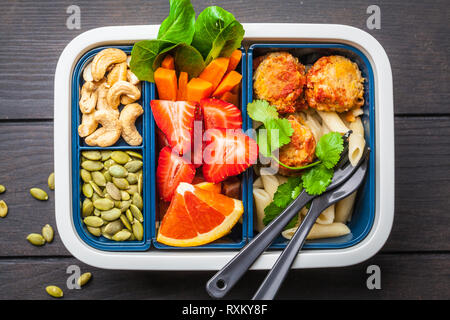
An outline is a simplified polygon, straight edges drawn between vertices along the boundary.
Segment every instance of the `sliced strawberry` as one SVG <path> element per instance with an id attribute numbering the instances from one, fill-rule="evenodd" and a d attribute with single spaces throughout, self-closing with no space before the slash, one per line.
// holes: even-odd
<path id="1" fill-rule="evenodd" d="M 234 105 L 228 102 L 218 99 L 208 98 L 200 100 L 200 105 L 202 109 L 203 117 L 205 126 L 205 130 L 216 128 L 235 129 L 242 129 L 242 115 L 240 110 Z"/>
<path id="2" fill-rule="evenodd" d="M 258 152 L 258 146 L 256 142 L 245 134 L 240 130 L 220 129 L 212 129 L 206 132 L 205 140 L 209 141 L 206 145 L 204 151 L 203 175 L 208 182 L 218 183 L 226 179 L 227 177 L 237 175 L 246 170 L 251 165 L 256 163 Z"/>
<path id="3" fill-rule="evenodd" d="M 156 131 L 157 138 L 159 149 L 161 149 L 167 146 L 169 146 L 169 143 L 164 133 L 157 127 L 155 131 Z"/>
<path id="4" fill-rule="evenodd" d="M 193 127 L 196 108 L 196 104 L 191 102 L 181 101 L 155 100 L 151 100 L 151 107 L 154 118 L 157 125 L 165 135 L 170 145 L 174 151 L 181 155 L 191 149 L 191 144 Z"/>
<path id="5" fill-rule="evenodd" d="M 204 129 L 201 108 L 197 107 L 195 115 L 192 144 L 192 164 L 197 168 L 201 166 L 203 162 L 202 155 L 203 157 L 203 137 Z"/>
<path id="6" fill-rule="evenodd" d="M 156 173 L 157 186 L 160 197 L 166 201 L 171 201 L 174 193 L 180 182 L 184 182 L 191 183 L 194 178 L 196 172 L 194 166 L 178 155 L 169 147 L 165 147 L 160 152 L 158 160 L 158 165 Z"/>

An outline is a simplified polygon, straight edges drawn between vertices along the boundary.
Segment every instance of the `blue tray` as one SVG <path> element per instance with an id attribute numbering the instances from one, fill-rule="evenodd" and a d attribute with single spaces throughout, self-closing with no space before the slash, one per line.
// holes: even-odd
<path id="1" fill-rule="evenodd" d="M 153 244 L 155 248 L 160 249 L 190 250 L 219 249 L 232 249 L 241 248 L 246 244 L 247 240 L 248 221 L 249 217 L 248 213 L 247 202 L 248 197 L 247 192 L 247 172 L 241 173 L 241 198 L 243 202 L 244 210 L 242 218 L 242 224 L 238 223 L 233 228 L 230 234 L 220 239 L 215 242 L 200 246 L 190 247 L 174 247 L 165 245 L 156 241 L 156 237 L 157 233 L 156 228 L 156 213 L 157 209 L 156 205 L 152 216 L 153 234 Z M 242 76 L 241 105 L 243 124 L 243 131 L 247 130 L 246 107 L 247 100 L 246 99 L 246 83 L 247 79 L 246 74 L 247 67 L 246 66 L 246 53 L 244 48 L 241 48 L 242 54 L 241 64 L 237 66 L 237 70 L 240 68 Z M 154 187 L 152 198 L 156 200 L 156 190 Z M 153 181 L 152 185 L 155 185 L 155 180 L 151 180 Z M 156 149 L 152 154 L 156 155 Z M 152 172 L 155 176 L 155 171 Z"/>
<path id="2" fill-rule="evenodd" d="M 82 75 L 83 69 L 93 58 L 97 53 L 106 48 L 118 48 L 129 54 L 133 46 L 107 46 L 93 49 L 84 54 L 77 63 L 74 70 L 72 80 L 72 98 L 71 127 L 72 139 L 71 143 L 72 149 L 72 217 L 77 233 L 84 242 L 93 247 L 100 250 L 111 251 L 144 251 L 149 249 L 151 245 L 152 233 L 151 223 L 152 219 L 151 214 L 154 203 L 151 193 L 154 169 L 154 155 L 151 151 L 154 131 L 152 115 L 149 104 L 154 95 L 154 88 L 153 84 L 146 82 L 142 82 L 141 97 L 139 102 L 142 106 L 144 110 L 144 114 L 136 122 L 136 127 L 143 137 L 143 142 L 141 146 L 129 146 L 122 138 L 113 146 L 104 148 L 96 147 L 90 147 L 84 143 L 84 138 L 80 138 L 77 131 L 78 126 L 81 121 L 81 113 L 78 106 L 81 87 L 84 82 Z M 144 176 L 143 185 L 143 196 L 144 206 L 143 210 L 144 220 L 143 224 L 144 234 L 142 241 L 129 241 L 117 242 L 106 238 L 102 236 L 98 237 L 94 236 L 87 231 L 86 227 L 82 222 L 80 207 L 84 197 L 79 189 L 83 182 L 80 177 L 80 160 L 81 152 L 85 150 L 131 150 L 139 152 L 143 155 L 143 172 Z"/>
<path id="3" fill-rule="evenodd" d="M 248 67 L 247 78 L 248 84 L 247 91 L 248 102 L 253 101 L 253 56 L 257 57 L 272 51 L 279 51 L 281 50 L 290 52 L 300 60 L 304 64 L 312 64 L 318 59 L 323 56 L 336 54 L 345 56 L 357 64 L 362 72 L 362 76 L 367 80 L 364 83 L 365 95 L 364 93 L 365 104 L 363 108 L 364 112 L 362 119 L 365 130 L 365 134 L 366 142 L 371 149 L 369 169 L 365 184 L 359 189 L 351 221 L 347 224 L 352 233 L 341 237 L 313 240 L 308 240 L 303 247 L 306 249 L 323 249 L 344 248 L 352 246 L 363 240 L 369 232 L 373 224 L 375 212 L 375 121 L 374 98 L 374 77 L 372 68 L 366 56 L 360 51 L 352 46 L 340 44 L 287 44 L 255 44 L 251 45 L 248 51 Z M 249 239 L 254 238 L 253 219 L 253 170 L 248 170 L 248 197 L 247 201 L 248 211 L 248 235 Z M 280 235 L 272 244 L 269 248 L 284 248 L 288 241 Z M 247 124 L 248 128 L 252 128 L 252 120 L 247 116 Z"/>

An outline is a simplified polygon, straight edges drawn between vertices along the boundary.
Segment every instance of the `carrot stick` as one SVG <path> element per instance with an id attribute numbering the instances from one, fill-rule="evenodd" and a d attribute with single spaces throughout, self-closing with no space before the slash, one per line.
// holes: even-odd
<path id="1" fill-rule="evenodd" d="M 213 94 L 213 97 L 217 97 L 221 96 L 225 92 L 229 91 L 239 84 L 242 78 L 241 74 L 235 71 L 230 71 L 224 78 L 216 89 Z"/>
<path id="2" fill-rule="evenodd" d="M 159 99 L 164 100 L 171 100 L 175 101 L 177 97 L 177 80 L 175 70 L 168 69 L 159 67 L 154 73 L 154 78 L 156 86 L 158 91 Z"/>
<path id="3" fill-rule="evenodd" d="M 186 101 L 187 99 L 187 90 L 188 78 L 188 74 L 185 72 L 180 72 L 179 78 L 178 80 L 178 84 L 177 101 Z"/>

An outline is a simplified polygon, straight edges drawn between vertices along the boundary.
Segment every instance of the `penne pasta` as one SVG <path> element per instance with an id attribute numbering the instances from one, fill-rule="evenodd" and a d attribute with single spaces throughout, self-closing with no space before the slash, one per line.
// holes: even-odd
<path id="1" fill-rule="evenodd" d="M 336 112 L 331 112 L 317 111 L 317 112 L 320 116 L 321 117 L 323 122 L 329 129 L 330 130 L 334 132 L 338 132 L 344 134 L 349 130 L 342 120 L 341 119 L 337 114 Z"/>
<path id="2" fill-rule="evenodd" d="M 316 221 L 316 223 L 320 224 L 325 225 L 333 223 L 335 216 L 335 205 L 331 205 L 320 214 Z"/>
<path id="3" fill-rule="evenodd" d="M 280 185 L 286 183 L 288 179 L 286 176 L 278 175 L 276 175 L 276 176 L 278 180 Z"/>
<path id="4" fill-rule="evenodd" d="M 259 177 L 254 181 L 253 186 L 253 188 L 264 188 L 264 185 L 263 185 L 261 177 Z"/>
<path id="5" fill-rule="evenodd" d="M 349 221 L 352 213 L 356 197 L 357 191 L 356 191 L 344 199 L 343 199 L 338 202 L 335 207 L 335 217 L 334 221 L 337 222 L 345 223 Z"/>
<path id="6" fill-rule="evenodd" d="M 361 158 L 362 156 L 365 145 L 364 133 L 364 129 L 360 118 L 358 118 L 353 122 L 349 126 L 352 131 L 353 131 L 349 138 L 349 160 L 352 165 L 355 166 Z"/>
<path id="7" fill-rule="evenodd" d="M 264 169 L 261 169 L 261 177 L 265 192 L 266 191 L 270 196 L 272 201 L 273 199 L 273 197 L 278 188 L 278 187 L 280 184 L 276 176 L 274 175 L 267 175 L 263 173 L 263 170 L 266 168 L 262 168 Z"/>
<path id="8" fill-rule="evenodd" d="M 320 225 L 322 224 L 315 223 L 311 229 L 306 239 L 309 240 L 327 238 L 342 236 L 350 233 L 350 229 L 344 224 L 335 222 L 334 223 L 325 225 Z M 291 228 L 283 231 L 282 234 L 283 237 L 289 240 L 292 238 L 298 227 L 294 227 L 296 228 Z"/>
<path id="9" fill-rule="evenodd" d="M 255 226 L 257 231 L 260 232 L 264 227 L 263 220 L 265 215 L 264 213 L 264 209 L 271 203 L 272 199 L 271 196 L 263 189 L 257 188 L 253 190 L 254 201 L 256 212 L 256 217 L 255 222 L 256 220 Z"/>

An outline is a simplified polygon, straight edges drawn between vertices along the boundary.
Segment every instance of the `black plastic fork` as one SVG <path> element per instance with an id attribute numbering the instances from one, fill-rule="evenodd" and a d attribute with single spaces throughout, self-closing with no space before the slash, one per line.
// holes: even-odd
<path id="1" fill-rule="evenodd" d="M 252 240 L 229 262 L 208 281 L 206 285 L 206 289 L 209 295 L 216 298 L 222 298 L 237 282 L 256 260 L 267 248 L 283 229 L 299 211 L 299 210 L 316 197 L 315 195 L 310 195 L 304 189 L 297 198 L 279 215 L 270 223 Z M 344 183 L 354 172 L 358 167 L 361 162 L 356 166 L 353 166 L 348 162 L 347 141 L 350 132 L 345 135 L 345 147 L 342 153 L 342 157 L 335 170 L 331 184 L 327 187 L 327 191 L 332 190 Z M 369 152 L 366 148 L 365 153 Z"/>

